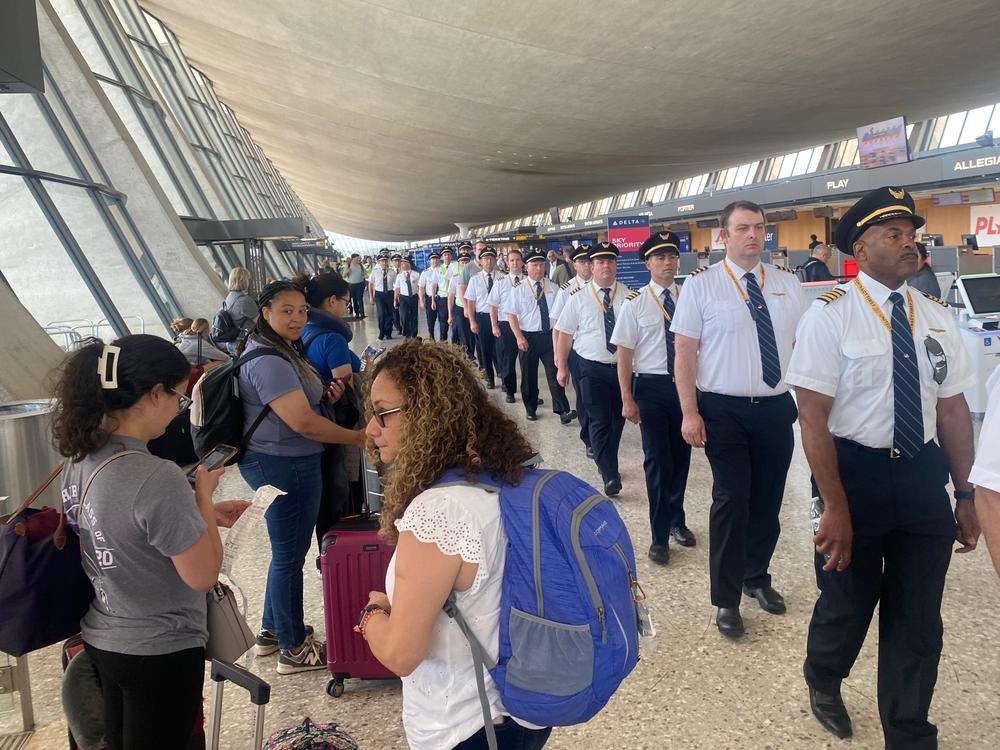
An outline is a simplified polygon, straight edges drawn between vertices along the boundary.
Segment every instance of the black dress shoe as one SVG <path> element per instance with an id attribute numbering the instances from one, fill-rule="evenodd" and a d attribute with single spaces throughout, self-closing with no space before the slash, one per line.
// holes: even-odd
<path id="1" fill-rule="evenodd" d="M 852 722 L 840 694 L 827 694 L 819 691 L 807 685 L 811 710 L 821 725 L 832 734 L 841 739 L 851 737 L 853 733 Z"/>
<path id="2" fill-rule="evenodd" d="M 587 445 L 586 448 L 586 455 L 588 459 L 595 459 L 595 455 L 591 446 Z"/>
<path id="3" fill-rule="evenodd" d="M 534 412 L 527 412 L 526 415 L 526 419 L 529 421 L 537 421 L 538 417 L 536 413 Z"/>
<path id="4" fill-rule="evenodd" d="M 544 400 L 540 397 L 538 397 L 536 402 L 538 407 L 544 404 Z"/>
<path id="5" fill-rule="evenodd" d="M 656 564 L 660 565 L 664 565 L 668 564 L 670 555 L 668 546 L 666 544 L 660 545 L 654 544 L 649 547 L 648 554 L 649 559 Z"/>
<path id="6" fill-rule="evenodd" d="M 560 414 L 560 422 L 564 425 L 568 424 L 577 418 L 577 414 L 576 410 L 572 410 Z"/>
<path id="7" fill-rule="evenodd" d="M 680 545 L 684 547 L 692 547 L 696 545 L 696 539 L 692 532 L 685 525 L 673 527 L 670 531 L 670 536 Z"/>
<path id="8" fill-rule="evenodd" d="M 721 634 L 729 638 L 735 639 L 741 637 L 745 634 L 745 630 L 742 618 L 738 607 L 733 608 L 719 607 L 717 612 L 716 623 Z"/>
<path id="9" fill-rule="evenodd" d="M 494 390 L 496 387 L 495 382 L 492 380 L 487 380 L 486 384 L 486 388 L 489 390 Z"/>
<path id="10" fill-rule="evenodd" d="M 604 483 L 604 494 L 609 497 L 617 496 L 622 490 L 622 484 L 620 479 L 613 479 Z"/>
<path id="11" fill-rule="evenodd" d="M 506 394 L 505 396 L 505 400 L 507 404 L 515 403 L 515 398 L 513 394 Z"/>
<path id="12" fill-rule="evenodd" d="M 785 602 L 780 593 L 770 586 L 754 588 L 743 586 L 743 591 L 746 596 L 757 600 L 761 609 L 772 614 L 784 614 L 786 610 Z"/>

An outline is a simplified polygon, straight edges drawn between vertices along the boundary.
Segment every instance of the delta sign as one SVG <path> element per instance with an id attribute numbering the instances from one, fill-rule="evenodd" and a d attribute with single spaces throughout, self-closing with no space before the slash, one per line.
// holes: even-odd
<path id="1" fill-rule="evenodd" d="M 617 246 L 620 252 L 617 267 L 617 279 L 633 289 L 637 289 L 649 283 L 650 275 L 638 251 L 641 246 L 650 236 L 648 214 L 639 216 L 611 217 L 607 219 L 608 225 L 608 241 Z"/>

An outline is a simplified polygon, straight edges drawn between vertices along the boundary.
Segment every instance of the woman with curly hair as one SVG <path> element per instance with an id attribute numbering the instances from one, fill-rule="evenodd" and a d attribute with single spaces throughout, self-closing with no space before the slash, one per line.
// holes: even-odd
<path id="1" fill-rule="evenodd" d="M 533 451 L 512 420 L 491 402 L 463 349 L 451 344 L 410 340 L 388 351 L 377 361 L 369 395 L 372 415 L 367 427 L 369 447 L 387 468 L 380 532 L 397 546 L 385 580 L 388 594 L 373 591 L 358 628 L 377 658 L 403 679 L 403 722 L 410 748 L 487 748 L 487 742 L 472 656 L 464 635 L 441 608 L 451 593 L 491 659 L 497 659 L 501 588 L 507 541 L 501 520 L 498 495 L 473 485 L 434 486 L 447 469 L 462 470 L 471 484 L 478 478 L 517 484 Z M 508 716 L 492 680 L 486 673 L 486 684 L 499 747 L 532 750 L 544 746 L 551 729 L 524 727 Z"/>

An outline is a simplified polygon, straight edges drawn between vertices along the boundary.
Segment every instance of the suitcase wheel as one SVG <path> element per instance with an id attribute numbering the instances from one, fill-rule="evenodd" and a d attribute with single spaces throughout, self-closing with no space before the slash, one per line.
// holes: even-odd
<path id="1" fill-rule="evenodd" d="M 326 687 L 326 691 L 328 695 L 335 698 L 340 698 L 343 694 L 345 689 L 343 680 L 332 676 L 328 681 Z"/>

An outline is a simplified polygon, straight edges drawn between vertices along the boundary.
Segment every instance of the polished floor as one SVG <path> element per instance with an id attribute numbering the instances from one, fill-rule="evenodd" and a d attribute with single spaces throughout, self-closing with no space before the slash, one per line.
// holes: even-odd
<path id="1" fill-rule="evenodd" d="M 648 522 L 638 427 L 627 425 L 620 451 L 624 490 L 615 501 L 632 534 L 638 553 L 638 567 L 658 632 L 656 652 L 646 656 L 600 715 L 586 725 L 555 730 L 547 747 L 557 750 L 621 747 L 630 748 L 751 749 L 879 748 L 883 746 L 875 698 L 877 627 L 874 623 L 855 669 L 844 685 L 843 695 L 854 720 L 855 738 L 843 742 L 824 732 L 810 714 L 801 670 L 808 621 L 816 595 L 810 546 L 808 466 L 798 447 L 789 473 L 781 519 L 783 530 L 771 569 L 775 584 L 788 601 L 787 615 L 769 616 L 747 599 L 742 609 L 749 634 L 739 642 L 725 641 L 716 630 L 708 593 L 708 520 L 711 474 L 703 453 L 695 451 L 686 501 L 689 523 L 699 542 L 693 550 L 674 547 L 668 567 L 653 566 L 643 554 L 648 542 Z M 940 747 L 973 750 L 998 747 L 1000 731 L 1000 588 L 984 547 L 972 554 L 954 557 L 944 601 L 945 643 L 931 718 L 939 728 Z M 283 677 L 275 673 L 275 657 L 254 660 L 251 669 L 270 681 L 273 693 L 266 720 L 267 734 L 311 716 L 316 721 L 337 721 L 368 750 L 403 748 L 399 683 L 348 680 L 344 696 L 334 700 L 325 694 L 325 671 Z M 506 406 L 544 457 L 546 465 L 572 471 L 599 487 L 599 476 L 576 437 L 578 425 L 562 426 L 549 409 L 543 377 L 541 387 L 547 403 L 538 422 L 527 423 L 520 403 Z M 30 656 L 38 730 L 28 748 L 51 750 L 67 746 L 59 699 L 59 649 L 54 647 Z M 251 745 L 252 714 L 246 697 L 230 687 L 225 700 L 222 747 L 243 750 Z M 237 575 L 250 600 L 250 621 L 258 621 L 268 556 L 267 538 L 260 528 L 255 542 L 261 553 Z M 305 577 L 307 620 L 323 630 L 320 578 L 309 568 Z M 219 497 L 248 497 L 250 493 L 235 470 L 225 476 Z M 372 316 L 354 324 L 356 352 L 376 336 Z M 0 714 L 0 733 L 16 729 L 13 714 Z"/>

